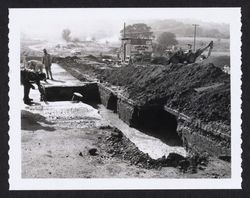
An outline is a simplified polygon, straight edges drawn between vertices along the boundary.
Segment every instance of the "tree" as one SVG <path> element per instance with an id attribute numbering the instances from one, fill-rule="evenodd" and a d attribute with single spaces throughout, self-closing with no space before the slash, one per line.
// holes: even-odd
<path id="1" fill-rule="evenodd" d="M 154 37 L 152 30 L 151 32 L 151 27 L 146 25 L 147 24 L 141 23 L 136 23 L 138 24 L 128 25 L 125 29 L 125 37 L 134 38 L 150 39 Z M 121 33 L 121 37 L 124 37 L 124 29 L 123 29 L 119 32 Z"/>
<path id="2" fill-rule="evenodd" d="M 67 42 L 71 41 L 71 36 L 70 38 L 71 31 L 68 29 L 64 29 L 62 33 L 62 38 Z"/>
<path id="3" fill-rule="evenodd" d="M 163 32 L 158 38 L 157 40 L 158 44 L 158 48 L 157 46 L 158 51 L 162 53 L 165 50 L 169 47 L 173 45 L 179 44 L 178 43 L 178 41 L 176 39 L 176 35 L 174 33 L 168 32 Z"/>
<path id="4" fill-rule="evenodd" d="M 207 34 L 204 36 L 211 37 L 218 38 L 223 36 L 222 32 L 221 34 L 220 31 L 218 29 L 212 28 L 214 29 L 211 29 L 206 32 Z"/>

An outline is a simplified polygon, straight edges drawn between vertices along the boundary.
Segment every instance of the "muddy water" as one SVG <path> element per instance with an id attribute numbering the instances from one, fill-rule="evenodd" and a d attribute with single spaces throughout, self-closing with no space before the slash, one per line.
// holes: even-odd
<path id="1" fill-rule="evenodd" d="M 176 153 L 181 155 L 185 157 L 187 154 L 186 150 L 183 147 L 179 146 L 171 146 L 163 142 L 159 139 L 148 135 L 134 128 L 130 127 L 120 119 L 119 118 L 117 114 L 113 113 L 113 111 L 107 109 L 102 105 L 98 105 L 99 112 L 100 114 L 110 125 L 115 127 L 122 131 L 125 136 L 138 147 L 138 149 L 145 153 L 148 153 L 151 158 L 156 159 L 160 158 L 164 156 L 167 157 L 171 153 Z"/>

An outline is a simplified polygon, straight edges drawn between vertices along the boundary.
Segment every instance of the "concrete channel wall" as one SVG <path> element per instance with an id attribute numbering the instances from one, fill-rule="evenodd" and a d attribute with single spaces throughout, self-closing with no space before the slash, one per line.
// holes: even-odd
<path id="1" fill-rule="evenodd" d="M 98 86 L 100 97 L 101 103 L 108 109 L 112 110 L 118 114 L 119 118 L 129 125 L 130 127 L 131 125 L 132 127 L 134 118 L 137 112 L 136 111 L 136 105 L 127 98 L 119 94 L 113 90 L 107 87 L 102 84 L 98 84 Z"/>
<path id="2" fill-rule="evenodd" d="M 188 150 L 192 150 L 196 152 L 197 153 L 206 153 L 217 156 L 222 157 L 226 157 L 231 156 L 230 141 L 231 140 L 225 139 L 221 139 L 220 137 L 211 135 L 206 131 L 200 128 L 195 127 L 187 123 L 179 121 L 178 123 L 177 132 L 182 139 L 183 142 L 185 146 Z"/>
<path id="3" fill-rule="evenodd" d="M 208 123 L 204 123 L 198 119 L 191 118 L 184 114 L 170 108 L 164 107 L 164 111 L 168 112 L 170 115 L 167 116 L 166 119 L 171 119 L 173 123 L 173 116 L 175 117 L 177 124 L 176 132 L 181 138 L 184 145 L 187 149 L 201 154 L 206 152 L 207 153 L 216 156 L 231 156 L 231 146 L 230 127 L 216 122 Z M 136 126 L 140 125 L 144 122 L 145 124 L 152 123 L 157 123 L 157 120 L 162 107 L 156 105 L 152 106 L 139 106 L 134 102 L 121 95 L 110 89 L 101 84 L 98 85 L 101 101 L 102 103 L 107 109 L 111 109 L 109 105 L 110 101 L 115 101 L 111 98 L 115 97 L 116 106 L 117 108 L 116 110 L 119 116 L 119 118 L 129 125 L 132 126 Z"/>
<path id="4" fill-rule="evenodd" d="M 98 90 L 101 103 L 108 109 L 113 110 L 115 112 L 117 112 L 117 103 L 118 97 L 117 99 L 117 94 L 114 93 L 111 89 L 105 88 L 106 87 L 101 84 L 98 84 Z"/>
<path id="5" fill-rule="evenodd" d="M 63 85 L 57 86 L 47 86 L 45 87 L 46 99 L 49 101 L 67 101 L 71 100 L 74 92 L 78 92 L 78 93 L 82 94 L 84 103 L 85 102 L 100 102 L 99 92 L 98 91 L 98 87 L 97 83 L 83 83 L 80 85 L 73 85 L 61 86 Z"/>
<path id="6" fill-rule="evenodd" d="M 205 123 L 198 119 L 189 117 L 184 114 L 172 109 L 165 106 L 165 110 L 171 113 L 176 116 L 178 121 L 177 132 L 187 149 L 192 150 L 199 153 L 206 153 L 220 157 L 227 157 L 231 156 L 231 131 L 230 126 L 225 125 L 217 122 L 213 122 Z"/>
<path id="7" fill-rule="evenodd" d="M 124 99 L 123 98 L 119 98 L 117 104 L 117 112 L 119 116 L 120 119 L 122 120 L 130 126 L 135 126 L 135 118 L 137 114 L 137 110 L 136 106 L 128 102 Z"/>

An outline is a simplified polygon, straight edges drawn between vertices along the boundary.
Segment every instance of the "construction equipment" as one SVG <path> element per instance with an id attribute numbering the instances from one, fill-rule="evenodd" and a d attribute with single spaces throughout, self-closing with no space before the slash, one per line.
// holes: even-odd
<path id="1" fill-rule="evenodd" d="M 141 52 L 143 53 L 137 53 L 130 56 L 130 63 L 137 63 L 150 62 L 151 60 L 151 53 L 145 53 Z"/>
<path id="2" fill-rule="evenodd" d="M 171 54 L 169 54 L 169 63 L 178 64 L 176 63 L 181 63 L 185 64 L 194 63 L 198 57 L 202 55 L 202 53 L 208 49 L 209 47 L 208 55 L 206 56 L 203 55 L 203 59 L 204 59 L 208 58 L 211 54 L 211 52 L 213 48 L 213 41 L 211 41 L 206 47 L 196 50 L 196 52 L 193 52 L 190 50 L 187 52 L 186 53 L 181 50 L 178 51 Z"/>

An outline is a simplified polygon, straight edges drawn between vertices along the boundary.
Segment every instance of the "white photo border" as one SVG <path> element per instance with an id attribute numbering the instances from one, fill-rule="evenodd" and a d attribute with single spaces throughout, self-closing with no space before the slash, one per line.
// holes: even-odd
<path id="1" fill-rule="evenodd" d="M 229 14 L 230 22 L 230 51 L 231 73 L 231 178 L 223 179 L 147 179 L 119 179 L 115 178 L 105 179 L 38 179 L 23 179 L 21 176 L 21 107 L 19 95 L 21 95 L 20 74 L 20 26 L 22 18 L 22 12 L 28 12 L 32 10 L 41 10 L 51 12 L 57 9 L 9 9 L 9 138 L 9 178 L 10 190 L 101 190 L 110 189 L 114 190 L 123 189 L 179 189 L 241 189 L 242 178 L 241 177 L 242 170 L 241 165 L 242 161 L 241 156 L 242 151 L 241 146 L 242 141 L 241 138 L 241 115 L 242 111 L 241 106 L 242 102 L 241 97 L 242 92 L 241 87 L 241 36 L 241 8 L 232 8 L 135 8 L 138 9 L 147 9 L 148 12 L 155 9 L 164 9 L 169 10 L 192 9 L 195 11 L 196 9 L 213 10 L 220 10 L 222 14 L 225 12 Z M 131 12 L 131 8 L 62 8 L 68 11 L 73 11 L 76 9 L 81 9 L 89 11 L 99 9 L 98 12 L 100 15 L 119 9 L 123 11 Z"/>

